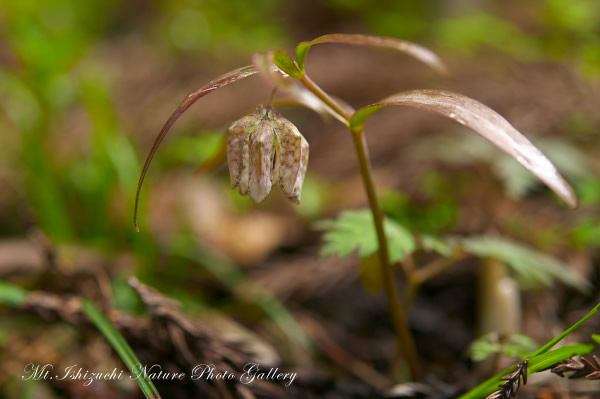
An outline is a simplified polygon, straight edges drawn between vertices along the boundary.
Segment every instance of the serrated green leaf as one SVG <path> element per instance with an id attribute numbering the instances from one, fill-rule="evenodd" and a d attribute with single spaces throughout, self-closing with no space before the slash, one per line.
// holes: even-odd
<path id="1" fill-rule="evenodd" d="M 556 258 L 539 252 L 518 243 L 505 238 L 489 236 L 480 236 L 456 239 L 457 244 L 461 246 L 466 252 L 482 257 L 492 257 L 501 260 L 512 268 L 516 273 L 524 286 L 529 287 L 549 286 L 554 279 L 579 290 L 584 291 L 589 288 L 589 283 L 577 272 Z"/>
<path id="2" fill-rule="evenodd" d="M 360 257 L 365 257 L 377 252 L 378 246 L 376 231 L 371 212 L 366 209 L 362 210 L 343 211 L 338 218 L 332 222 L 323 236 L 324 242 L 320 252 L 321 256 L 329 256 L 336 255 L 344 257 L 357 250 Z M 406 254 L 413 252 L 416 248 L 415 240 L 411 233 L 402 226 L 395 222 L 386 218 L 384 222 L 384 227 L 388 241 L 390 252 L 390 260 L 394 262 L 402 260 Z"/>

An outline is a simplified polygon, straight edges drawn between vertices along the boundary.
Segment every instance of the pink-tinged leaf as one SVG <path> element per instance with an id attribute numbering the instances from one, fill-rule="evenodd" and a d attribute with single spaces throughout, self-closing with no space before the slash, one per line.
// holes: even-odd
<path id="1" fill-rule="evenodd" d="M 224 86 L 235 82 L 255 74 L 257 72 L 254 66 L 245 66 L 222 75 L 186 96 L 184 100 L 171 115 L 165 123 L 154 141 L 150 151 L 145 161 L 139 180 L 136 192 L 134 215 L 134 224 L 136 231 L 140 231 L 137 225 L 137 213 L 141 188 L 145 177 L 151 162 L 159 147 L 169 130 L 179 117 L 192 105 L 198 100 L 208 94 Z"/>
<path id="2" fill-rule="evenodd" d="M 274 59 L 276 50 L 271 50 L 266 52 L 261 52 L 253 54 L 252 60 L 255 67 L 262 77 L 276 88 L 281 89 L 304 106 L 322 115 L 325 114 L 330 115 L 342 123 L 346 124 L 346 120 L 336 112 L 334 111 L 314 94 L 295 79 L 290 79 L 287 74 L 280 69 L 275 63 Z"/>
<path id="3" fill-rule="evenodd" d="M 493 143 L 513 157 L 559 195 L 571 208 L 576 208 L 578 201 L 572 189 L 549 160 L 524 136 L 499 114 L 483 104 L 471 98 L 453 92 L 433 90 L 416 90 L 393 95 L 356 111 L 350 121 L 350 127 L 354 130 L 362 129 L 368 117 L 377 110 L 387 106 L 409 106 L 437 113 L 454 120 L 461 124 L 470 128 Z"/>
<path id="4" fill-rule="evenodd" d="M 299 43 L 296 48 L 296 64 L 304 74 L 304 66 L 306 57 L 311 47 L 316 44 L 331 43 L 337 43 L 353 45 L 389 48 L 403 52 L 421 61 L 440 73 L 447 74 L 447 70 L 445 66 L 438 56 L 430 50 L 417 44 L 411 42 L 393 38 L 355 34 L 329 34 L 317 38 L 313 40 Z"/>

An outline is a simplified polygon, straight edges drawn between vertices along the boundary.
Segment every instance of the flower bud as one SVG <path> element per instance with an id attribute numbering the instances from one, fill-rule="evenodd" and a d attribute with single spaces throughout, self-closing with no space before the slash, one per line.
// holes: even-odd
<path id="1" fill-rule="evenodd" d="M 248 194 L 256 202 L 262 202 L 270 192 L 273 184 L 279 183 L 285 195 L 294 203 L 299 203 L 302 186 L 307 168 L 309 147 L 307 142 L 295 126 L 272 108 L 259 105 L 254 112 L 232 123 L 228 130 L 227 156 L 232 188 L 237 188 L 242 195 Z"/>

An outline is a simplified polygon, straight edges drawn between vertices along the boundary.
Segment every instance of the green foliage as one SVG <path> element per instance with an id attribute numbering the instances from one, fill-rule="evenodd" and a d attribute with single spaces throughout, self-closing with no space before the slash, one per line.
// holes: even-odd
<path id="1" fill-rule="evenodd" d="M 501 353 L 509 357 L 517 357 L 522 358 L 533 351 L 534 351 L 538 344 L 531 338 L 523 334 L 512 334 L 505 339 L 503 338 L 499 338 L 496 333 L 488 333 L 472 342 L 470 349 L 471 358 L 477 362 L 485 359 L 494 354 Z"/>
<path id="2" fill-rule="evenodd" d="M 524 287 L 529 288 L 545 286 L 549 286 L 554 279 L 582 291 L 589 289 L 589 283 L 578 273 L 557 259 L 501 237 L 482 236 L 480 237 L 457 238 L 456 243 L 468 253 L 484 258 L 488 257 L 499 259 L 511 267 Z"/>
<path id="3" fill-rule="evenodd" d="M 321 256 L 330 256 L 335 255 L 343 257 L 357 251 L 360 257 L 366 257 L 376 252 L 378 248 L 376 233 L 372 215 L 368 209 L 354 211 L 350 210 L 342 212 L 336 220 L 321 222 L 321 227 L 327 229 L 323 237 L 324 241 L 321 251 Z M 390 248 L 390 259 L 394 262 L 402 260 L 405 255 L 414 251 L 416 247 L 415 240 L 411 233 L 402 226 L 389 219 L 385 219 L 384 225 Z"/>
<path id="4" fill-rule="evenodd" d="M 529 375 L 544 370 L 555 364 L 576 355 L 585 355 L 591 352 L 594 347 L 590 344 L 578 344 L 566 346 L 552 351 L 548 351 L 555 345 L 578 328 L 589 319 L 594 316 L 600 307 L 599 303 L 582 318 L 568 328 L 560 334 L 534 352 L 523 358 L 529 360 L 527 370 Z M 515 370 L 515 365 L 501 372 L 485 381 L 463 395 L 458 399 L 480 399 L 485 397 L 495 391 L 501 382 L 501 378 Z"/>
<path id="5" fill-rule="evenodd" d="M 433 251 L 448 256 L 458 251 L 483 258 L 493 258 L 501 260 L 513 270 L 524 288 L 534 288 L 548 286 L 557 281 L 582 291 L 589 289 L 589 284 L 582 276 L 567 265 L 555 258 L 513 241 L 505 238 L 492 236 L 454 237 L 443 238 L 427 234 L 420 236 L 417 242 L 409 229 L 386 217 L 385 226 L 392 261 L 396 262 L 402 260 L 405 255 L 420 249 Z M 377 251 L 378 247 L 373 220 L 370 211 L 366 210 L 346 211 L 342 212 L 337 219 L 320 222 L 319 227 L 325 230 L 320 256 L 336 255 L 342 257 L 347 256 L 356 251 L 361 258 L 365 258 Z"/>

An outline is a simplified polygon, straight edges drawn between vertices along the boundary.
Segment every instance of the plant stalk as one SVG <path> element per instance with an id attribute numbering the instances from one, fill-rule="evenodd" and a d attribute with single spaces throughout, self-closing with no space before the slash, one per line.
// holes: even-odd
<path id="1" fill-rule="evenodd" d="M 346 121 L 346 125 L 349 126 L 349 122 L 352 115 L 351 114 L 352 110 L 345 109 L 345 108 L 332 98 L 320 87 L 305 74 L 304 74 L 300 80 L 306 87 L 322 101 L 338 114 L 343 117 Z"/>
<path id="2" fill-rule="evenodd" d="M 378 253 L 388 305 L 391 315 L 394 328 L 396 332 L 397 344 L 405 356 L 413 379 L 418 379 L 419 375 L 418 361 L 414 343 L 408 327 L 406 316 L 402 308 L 396 285 L 394 269 L 390 261 L 388 245 L 384 229 L 384 219 L 382 210 L 378 202 L 367 152 L 363 130 L 352 131 L 355 147 L 358 157 L 362 179 L 364 184 L 374 221 L 379 245 Z"/>
<path id="3" fill-rule="evenodd" d="M 418 379 L 419 373 L 418 360 L 413 340 L 408 327 L 406 316 L 402 308 L 396 285 L 394 269 L 390 261 L 388 245 L 385 234 L 383 213 L 378 201 L 372 176 L 363 129 L 357 130 L 351 130 L 360 167 L 361 175 L 374 221 L 379 246 L 378 253 L 388 305 L 396 335 L 397 345 L 405 356 L 413 379 Z M 352 111 L 341 105 L 318 86 L 314 81 L 304 74 L 300 80 L 305 86 L 334 111 L 344 118 L 348 127 Z"/>

